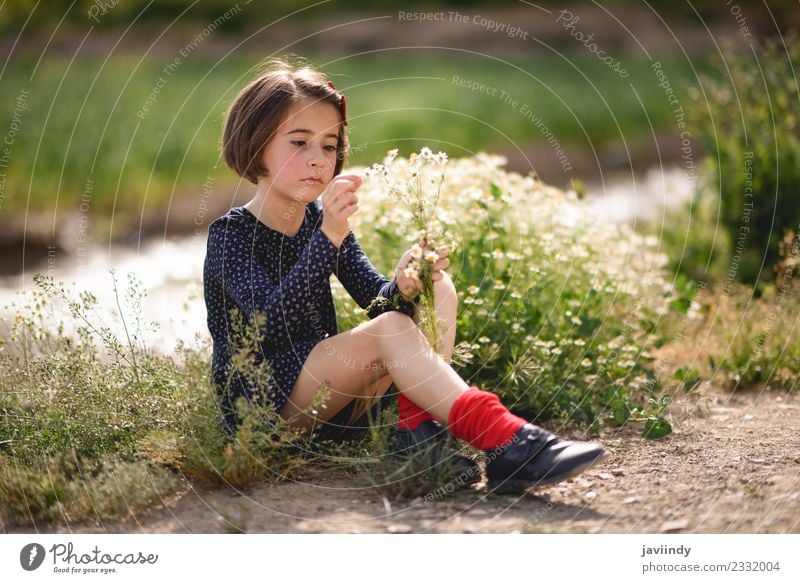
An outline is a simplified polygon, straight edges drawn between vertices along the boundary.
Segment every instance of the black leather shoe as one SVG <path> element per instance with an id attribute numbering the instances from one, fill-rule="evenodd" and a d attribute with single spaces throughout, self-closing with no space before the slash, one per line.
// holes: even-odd
<path id="1" fill-rule="evenodd" d="M 487 463 L 488 486 L 489 490 L 499 494 L 520 493 L 528 488 L 552 484 L 573 477 L 600 461 L 605 454 L 603 447 L 596 443 L 575 442 L 562 439 L 538 426 L 529 423 L 517 430 L 507 444 L 485 452 Z"/>
<path id="2" fill-rule="evenodd" d="M 388 439 L 388 447 L 391 454 L 401 458 L 408 458 L 412 456 L 427 456 L 431 467 L 446 464 L 442 469 L 452 470 L 454 475 L 453 480 L 465 485 L 473 484 L 481 480 L 480 466 L 474 461 L 455 452 L 456 447 L 455 442 L 451 440 L 448 430 L 438 421 L 430 419 L 423 422 L 414 430 L 394 428 Z"/>

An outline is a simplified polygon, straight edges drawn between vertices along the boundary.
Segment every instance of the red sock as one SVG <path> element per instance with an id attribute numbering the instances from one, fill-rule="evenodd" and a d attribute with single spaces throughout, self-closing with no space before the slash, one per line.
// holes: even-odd
<path id="1" fill-rule="evenodd" d="M 493 393 L 481 390 L 477 387 L 471 385 L 470 390 L 465 391 L 457 397 L 450 411 L 448 421 L 450 433 L 455 437 L 466 441 L 479 449 L 488 450 L 508 442 L 519 428 L 529 422 L 511 413 L 500 401 L 498 396 Z"/>
<path id="2" fill-rule="evenodd" d="M 436 419 L 433 415 L 416 405 L 403 394 L 399 392 L 398 397 L 398 415 L 397 428 L 404 429 L 414 430 L 423 422 L 430 419 Z"/>

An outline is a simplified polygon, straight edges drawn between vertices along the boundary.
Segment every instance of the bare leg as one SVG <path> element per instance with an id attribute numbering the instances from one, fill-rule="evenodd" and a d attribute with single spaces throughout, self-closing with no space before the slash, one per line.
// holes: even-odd
<path id="1" fill-rule="evenodd" d="M 450 364 L 455 344 L 458 301 L 457 292 L 452 280 L 446 272 L 442 271 L 443 279 L 434 283 L 435 310 L 439 318 L 445 322 L 441 325 L 445 328 L 441 341 L 442 349 L 442 358 Z M 419 324 L 419 309 L 415 314 L 413 319 L 415 323 Z"/>
<path id="2" fill-rule="evenodd" d="M 303 412 L 326 379 L 331 383 L 331 394 L 326 407 L 316 416 L 316 421 L 327 420 L 354 398 L 374 398 L 385 393 L 392 381 L 408 398 L 446 423 L 452 402 L 468 386 L 448 364 L 454 348 L 456 330 L 457 294 L 451 279 L 445 274 L 444 278 L 434 284 L 437 314 L 446 324 L 443 346 L 446 360 L 435 353 L 412 319 L 400 312 L 389 312 L 361 324 L 355 328 L 322 341 L 311 352 L 281 415 L 300 427 L 311 428 L 315 419 Z"/>
<path id="3" fill-rule="evenodd" d="M 456 332 L 458 300 L 456 288 L 452 280 L 446 272 L 441 271 L 442 279 L 434 283 L 434 307 L 438 317 L 441 321 L 439 325 L 442 330 L 442 337 L 440 338 L 441 352 L 442 357 L 447 363 L 451 363 L 451 357 L 454 350 Z M 355 398 L 356 402 L 353 412 L 352 419 L 357 419 L 367 411 L 384 394 L 391 382 L 391 375 L 384 375 L 373 389 L 368 391 L 363 399 Z M 418 327 L 419 324 L 419 309 L 414 313 L 413 320 Z"/>

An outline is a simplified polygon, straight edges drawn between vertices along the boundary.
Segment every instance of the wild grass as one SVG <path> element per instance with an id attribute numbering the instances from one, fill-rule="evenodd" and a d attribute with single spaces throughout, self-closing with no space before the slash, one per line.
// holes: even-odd
<path id="1" fill-rule="evenodd" d="M 800 385 L 800 295 L 797 285 L 788 285 L 784 279 L 781 285 L 765 285 L 762 294 L 757 296 L 750 286 L 736 285 L 725 291 L 721 289 L 701 289 L 694 297 L 674 340 L 659 350 L 657 368 L 661 369 L 663 378 L 673 388 L 689 392 L 697 390 L 703 382 L 723 387 L 730 391 L 755 388 L 778 387 L 796 391 Z"/>
<path id="2" fill-rule="evenodd" d="M 83 57 L 78 63 L 48 53 L 36 67 L 36 60 L 10 62 L 3 76 L 6 117 L 0 117 L 2 127 L 10 128 L 19 95 L 27 94 L 5 173 L 3 214 L 9 218 L 37 211 L 60 220 L 73 214 L 88 213 L 91 219 L 90 237 L 123 232 L 126 227 L 138 228 L 142 210 L 163 210 L 177 198 L 199 198 L 205 183 L 216 193 L 231 190 L 236 183 L 218 155 L 224 111 L 239 89 L 252 77 L 256 59 L 233 57 L 219 63 L 196 53 L 165 75 L 163 59 L 119 55 L 106 58 Z M 649 135 L 651 122 L 656 130 L 669 127 L 672 113 L 645 60 L 632 59 L 627 65 L 631 77 L 623 80 L 592 56 L 580 53 L 545 54 L 499 61 L 474 55 L 386 55 L 335 60 L 310 57 L 311 62 L 325 70 L 348 97 L 351 164 L 368 164 L 383 157 L 389 143 L 413 151 L 427 145 L 460 158 L 481 149 L 516 149 L 544 140 L 541 129 L 524 116 L 523 103 L 566 146 L 584 150 L 622 139 L 630 140 Z M 674 80 L 691 79 L 690 63 L 677 58 L 664 56 L 663 66 Z M 459 78 L 497 89 L 494 96 L 459 85 Z M 163 77 L 162 86 L 149 107 L 146 100 Z M 504 92 L 519 103 L 514 107 L 502 97 Z M 703 71 L 702 58 L 691 63 Z"/>
<path id="3" fill-rule="evenodd" d="M 224 430 L 217 395 L 209 380 L 209 344 L 199 339 L 192 347 L 179 340 L 173 355 L 158 355 L 148 349 L 142 327 L 134 325 L 144 295 L 137 280 L 129 280 L 124 300 L 117 295 L 124 332 L 121 338 L 97 315 L 95 297 L 87 292 L 76 294 L 42 275 L 28 305 L 20 306 L 0 354 L 0 497 L 4 523 L 34 525 L 57 518 L 69 522 L 123 516 L 162 501 L 187 488 L 192 479 L 242 488 L 259 481 L 276 481 L 296 474 L 306 463 L 300 444 L 303 438 L 270 409 L 238 400 L 239 431 L 233 436 Z M 266 375 L 261 382 L 272 382 Z"/>

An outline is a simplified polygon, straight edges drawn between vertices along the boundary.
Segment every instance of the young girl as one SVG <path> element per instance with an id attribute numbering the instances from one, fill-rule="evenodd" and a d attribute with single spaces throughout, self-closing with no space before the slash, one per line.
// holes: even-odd
<path id="1" fill-rule="evenodd" d="M 601 445 L 566 441 L 510 413 L 493 393 L 468 385 L 449 365 L 456 334 L 457 292 L 445 269 L 450 265 L 446 246 L 437 250 L 441 258 L 434 266 L 435 307 L 440 318 L 447 323 L 443 354 L 436 354 L 419 329 L 416 310 L 422 283 L 403 274 L 411 258 L 411 249 L 404 252 L 390 281 L 369 261 L 347 221 L 357 210 L 361 176 L 341 173 L 348 148 L 345 98 L 324 75 L 307 66 L 297 69 L 277 59 L 271 68 L 240 91 L 227 112 L 222 147 L 224 158 L 230 168 L 258 187 L 255 195 L 245 206 L 233 208 L 210 225 L 204 273 L 204 290 L 213 345 L 213 376 L 221 395 L 230 428 L 235 424 L 231 402 L 238 396 L 265 398 L 283 418 L 301 429 L 318 429 L 343 438 L 343 430 L 363 424 L 362 405 L 386 406 L 390 385 L 396 386 L 399 416 L 392 440 L 403 447 L 442 447 L 448 434 L 487 451 L 488 487 L 501 493 L 564 480 L 595 464 L 605 453 Z M 231 370 L 233 318 L 237 312 L 250 319 L 258 312 L 266 316 L 260 348 L 252 356 L 270 363 L 275 387 L 267 396 Z M 367 313 L 370 320 L 339 334 L 329 280 L 334 273 L 359 306 L 366 309 L 378 295 L 395 301 L 374 303 Z M 477 466 L 469 459 L 452 455 L 444 461 L 478 479 Z M 329 389 L 326 404 L 312 413 L 310 405 L 323 386 Z"/>

